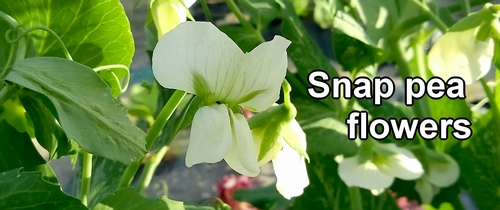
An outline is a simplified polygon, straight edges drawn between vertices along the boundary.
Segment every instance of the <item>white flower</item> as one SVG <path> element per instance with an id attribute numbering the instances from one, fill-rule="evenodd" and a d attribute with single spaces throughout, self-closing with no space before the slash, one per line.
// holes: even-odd
<path id="1" fill-rule="evenodd" d="M 151 0 L 150 3 L 151 15 L 155 24 L 158 34 L 158 38 L 159 38 L 169 31 L 176 27 L 179 24 L 186 21 L 187 12 L 187 8 L 191 7 L 197 0 L 187 0 L 183 2 L 187 5 L 184 6 L 180 0 Z"/>
<path id="2" fill-rule="evenodd" d="M 166 88 L 177 89 L 195 94 L 203 100 L 203 106 L 195 114 L 192 124 L 190 142 L 187 153 L 186 162 L 187 167 L 200 163 L 215 163 L 224 159 L 228 165 L 241 174 L 249 176 L 256 176 L 260 171 L 249 126 L 243 115 L 233 112 L 231 108 L 247 107 L 253 110 L 261 111 L 267 109 L 279 98 L 280 86 L 285 76 L 287 67 L 287 56 L 286 49 L 291 42 L 280 36 L 276 36 L 273 40 L 259 45 L 249 53 L 245 53 L 225 34 L 212 24 L 208 22 L 194 22 L 188 21 L 181 24 L 169 32 L 160 39 L 153 53 L 153 73 L 159 84 Z"/>
<path id="3" fill-rule="evenodd" d="M 374 152 L 371 159 L 363 163 L 359 163 L 359 154 L 355 156 L 344 158 L 340 161 L 338 171 L 339 175 L 349 188 L 354 186 L 366 189 L 371 190 L 374 195 L 381 193 L 385 189 L 391 186 L 395 177 L 405 180 L 412 180 L 420 178 L 424 172 L 421 164 L 415 156 L 407 149 L 398 147 L 392 143 L 387 144 L 377 144 L 376 146 L 393 153 L 393 155 L 383 156 Z"/>
<path id="4" fill-rule="evenodd" d="M 292 148 L 287 142 L 292 142 L 299 141 L 303 149 L 305 152 L 307 144 L 306 141 L 306 136 L 297 121 L 294 118 L 290 123 L 284 126 L 279 139 L 267 154 L 263 158 L 258 164 L 262 165 L 272 160 L 275 173 L 277 177 L 277 181 L 276 185 L 277 189 L 285 198 L 290 199 L 301 195 L 305 187 L 309 186 L 309 180 L 305 163 L 305 158 Z M 263 135 L 257 130 L 252 130 L 255 143 L 255 147 L 258 151 L 263 140 Z"/>
<path id="5" fill-rule="evenodd" d="M 492 64 L 492 60 L 494 53 L 494 42 L 492 38 L 489 38 L 485 41 L 480 41 L 476 39 L 476 34 L 479 28 L 478 27 L 467 30 L 448 32 L 438 39 L 428 54 L 428 64 L 431 71 L 435 76 L 438 76 L 446 80 L 453 76 L 457 76 L 463 78 L 466 84 L 470 84 L 486 75 L 490 69 Z"/>

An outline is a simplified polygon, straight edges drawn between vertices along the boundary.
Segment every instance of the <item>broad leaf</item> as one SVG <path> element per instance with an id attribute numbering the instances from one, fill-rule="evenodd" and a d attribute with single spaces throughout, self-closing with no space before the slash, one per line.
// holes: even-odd
<path id="1" fill-rule="evenodd" d="M 0 172 L 3 172 L 23 167 L 23 171 L 40 171 L 45 179 L 53 183 L 58 183 L 54 173 L 50 167 L 38 152 L 32 142 L 31 139 L 27 133 L 20 133 L 4 120 L 5 121 L 0 121 L 0 136 L 2 139 L 0 142 Z"/>
<path id="2" fill-rule="evenodd" d="M 261 41 L 259 37 L 260 36 L 257 31 L 249 31 L 246 29 L 242 27 L 232 26 L 222 26 L 218 28 L 230 37 L 244 52 L 249 52 L 261 43 Z"/>
<path id="3" fill-rule="evenodd" d="M 91 69 L 75 62 L 60 58 L 42 57 L 24 59 L 17 63 L 6 79 L 10 81 L 47 96 L 57 110 L 59 121 L 68 138 L 72 138 L 79 143 L 82 148 L 91 153 L 127 164 L 137 160 L 143 156 L 145 152 L 144 132 L 135 126 L 127 117 L 125 107 L 109 94 L 109 89 L 99 76 Z"/>
<path id="4" fill-rule="evenodd" d="M 83 210 L 87 209 L 81 202 L 80 200 L 65 194 L 61 189 L 60 185 L 50 183 L 44 180 L 40 172 L 20 172 L 19 169 L 15 169 L 6 172 L 0 173 L 0 209 L 50 209 L 57 210 L 61 209 Z"/>
<path id="5" fill-rule="evenodd" d="M 115 192 L 118 187 L 121 178 L 127 166 L 119 162 L 113 161 L 109 159 L 98 156 L 93 158 L 92 169 L 91 185 L 89 195 L 89 207 L 91 208 L 98 204 L 98 202 Z M 81 169 L 75 175 L 73 179 L 72 195 L 79 196 L 81 187 Z"/>
<path id="6" fill-rule="evenodd" d="M 62 40 L 75 61 L 86 65 L 92 68 L 105 65 L 114 64 L 122 64 L 126 66 L 130 65 L 134 51 L 134 43 L 129 22 L 122 5 L 118 0 L 76 0 L 72 1 L 60 0 L 27 0 L 23 1 L 2 1 L 2 11 L 10 15 L 27 28 L 35 26 L 42 26 L 47 27 L 54 31 Z M 61 47 L 54 36 L 44 31 L 38 30 L 31 32 L 35 47 L 39 56 L 51 56 L 64 57 Z M 115 96 L 121 92 L 121 86 L 119 86 L 129 73 L 126 69 L 115 69 L 111 71 L 102 71 L 100 73 L 104 80 L 109 82 Z"/>
<path id="7" fill-rule="evenodd" d="M 237 2 L 250 14 L 252 22 L 256 24 L 257 28 L 261 29 L 267 26 L 272 20 L 278 16 L 279 7 L 276 2 L 277 1 L 271 0 L 241 0 Z"/>
<path id="8" fill-rule="evenodd" d="M 500 154 L 500 135 L 498 135 L 498 130 L 495 123 L 498 119 L 493 118 L 490 113 L 483 116 L 473 124 L 473 137 L 469 140 L 469 146 L 460 152 L 460 157 L 458 161 L 460 166 L 462 177 L 468 184 L 469 189 L 479 209 L 500 209 L 500 196 L 499 192 L 500 186 Z"/>
<path id="9" fill-rule="evenodd" d="M 31 120 L 32 120 L 35 131 L 36 140 L 49 152 L 49 159 L 56 159 L 67 155 L 74 154 L 79 150 L 79 147 L 70 141 L 54 117 L 51 110 L 55 110 L 49 99 L 44 95 L 28 90 L 23 90 L 20 98 L 25 109 Z M 47 109 L 46 105 L 51 106 Z"/>
<path id="10" fill-rule="evenodd" d="M 281 8 L 282 18 L 281 31 L 283 36 L 293 42 L 287 50 L 288 54 L 293 62 L 297 69 L 297 75 L 299 79 L 306 80 L 311 71 L 319 69 L 326 71 L 330 77 L 335 77 L 339 75 L 330 63 L 329 59 L 325 57 L 317 43 L 315 41 L 307 31 L 297 15 L 291 2 L 287 0 L 277 0 L 277 1 Z M 335 114 L 340 111 L 341 105 L 340 101 L 328 98 L 322 101 L 328 106 L 332 108 Z M 291 77 L 296 76 L 292 74 L 286 77 L 292 79 Z"/>
<path id="11" fill-rule="evenodd" d="M 111 195 L 107 197 L 98 203 L 93 210 L 120 210 L 124 209 L 133 210 L 175 210 L 184 209 L 182 202 L 170 200 L 166 196 L 156 199 L 150 199 L 142 197 L 137 191 L 131 188 L 124 188 L 117 191 Z"/>
<path id="12" fill-rule="evenodd" d="M 315 103 L 315 101 L 310 99 L 309 100 L 302 98 L 295 98 L 294 103 L 297 109 L 297 116 L 296 118 L 306 134 L 307 142 L 307 154 L 342 154 L 346 156 L 352 156 L 356 154 L 357 150 L 357 145 L 354 141 L 347 139 L 347 126 L 341 121 L 334 118 L 333 112 L 321 104 Z"/>

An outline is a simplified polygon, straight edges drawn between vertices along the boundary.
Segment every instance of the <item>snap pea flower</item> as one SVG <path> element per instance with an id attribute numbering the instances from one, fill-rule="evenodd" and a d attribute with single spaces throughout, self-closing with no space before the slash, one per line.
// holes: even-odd
<path id="1" fill-rule="evenodd" d="M 186 165 L 190 167 L 199 163 L 215 163 L 224 159 L 231 168 L 240 173 L 247 176 L 256 176 L 260 171 L 250 129 L 248 123 L 242 114 L 232 110 L 238 110 L 241 106 L 256 111 L 262 111 L 268 108 L 279 98 L 280 86 L 285 77 L 287 66 L 287 56 L 286 49 L 292 42 L 280 36 L 275 36 L 273 40 L 259 45 L 249 53 L 245 53 L 225 34 L 212 24 L 208 22 L 194 22 L 188 21 L 181 24 L 163 36 L 159 41 L 153 53 L 152 64 L 154 75 L 160 85 L 166 88 L 182 90 L 193 94 L 202 99 L 203 106 L 195 113 L 192 123 L 190 141 L 187 152 Z"/>
<path id="2" fill-rule="evenodd" d="M 384 191 L 387 188 L 391 186 L 396 177 L 405 180 L 412 180 L 420 178 L 424 172 L 421 164 L 418 159 L 414 156 L 412 152 L 404 148 L 398 147 L 394 143 L 384 144 L 373 144 L 376 142 L 372 142 L 370 146 L 363 148 L 363 144 L 360 149 L 360 153 L 352 157 L 344 158 L 340 161 L 338 171 L 339 175 L 348 187 L 358 187 L 371 190 L 372 194 L 377 195 Z"/>
<path id="3" fill-rule="evenodd" d="M 497 7 L 492 7 L 492 4 L 488 3 L 482 9 L 456 22 L 443 36 L 439 38 L 431 49 L 428 55 L 428 66 L 433 74 L 446 80 L 453 76 L 457 76 L 463 78 L 466 84 L 471 84 L 475 81 L 482 78 L 490 71 L 494 54 L 494 38 L 499 40 L 500 36 L 499 30 L 500 28 L 499 16 Z"/>
<path id="4" fill-rule="evenodd" d="M 169 31 L 176 27 L 179 24 L 186 21 L 188 16 L 190 16 L 188 9 L 190 7 L 197 1 L 195 0 L 185 0 L 187 1 L 179 0 L 150 0 L 150 11 L 156 27 L 159 38 Z"/>
<path id="5" fill-rule="evenodd" d="M 277 180 L 276 186 L 278 191 L 284 197 L 288 199 L 299 196 L 303 193 L 304 188 L 309 185 L 309 181 L 305 163 L 305 157 L 295 150 L 286 142 L 300 142 L 300 146 L 304 152 L 307 145 L 306 140 L 306 136 L 299 124 L 294 118 L 290 123 L 284 125 L 281 132 L 278 140 L 274 145 L 259 162 L 260 165 L 266 164 L 267 162 L 272 161 Z M 259 153 L 263 139 L 264 130 L 255 129 L 257 130 L 252 130 L 252 135 L 255 142 L 255 147 L 258 151 L 257 154 Z"/>
<path id="6" fill-rule="evenodd" d="M 476 37 L 479 27 L 465 30 L 466 31 L 448 32 L 441 37 L 440 37 L 431 49 L 428 56 L 428 62 L 431 72 L 436 76 L 438 76 L 446 80 L 453 76 L 457 76 L 463 78 L 466 84 L 471 84 L 475 81 L 485 76 L 491 68 L 493 55 L 494 55 L 494 42 L 492 38 L 489 38 L 483 41 L 477 40 Z"/>

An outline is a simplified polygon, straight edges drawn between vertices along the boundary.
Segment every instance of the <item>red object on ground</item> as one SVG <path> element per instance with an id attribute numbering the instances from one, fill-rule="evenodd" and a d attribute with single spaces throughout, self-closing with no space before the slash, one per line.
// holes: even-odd
<path id="1" fill-rule="evenodd" d="M 401 197 L 397 199 L 397 203 L 398 207 L 402 210 L 423 210 L 425 209 L 421 206 L 420 206 L 418 202 L 414 200 L 409 202 L 407 197 Z"/>
<path id="2" fill-rule="evenodd" d="M 250 178 L 245 176 L 230 174 L 232 175 L 225 175 L 221 181 L 216 183 L 216 186 L 218 190 L 218 197 L 227 204 L 230 205 L 233 210 L 257 210 L 257 208 L 253 207 L 250 203 L 246 202 L 241 202 L 234 199 L 233 194 L 236 190 L 241 189 L 248 189 L 253 187 L 253 183 L 255 180 L 255 178 Z"/>

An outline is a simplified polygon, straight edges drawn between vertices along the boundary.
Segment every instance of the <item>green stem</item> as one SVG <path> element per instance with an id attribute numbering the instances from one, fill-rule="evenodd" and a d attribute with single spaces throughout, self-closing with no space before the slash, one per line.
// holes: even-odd
<path id="1" fill-rule="evenodd" d="M 465 11 L 465 15 L 468 15 L 470 12 L 471 11 L 470 6 L 470 1 L 468 0 L 462 0 L 462 3 L 464 8 L 463 8 Z"/>
<path id="2" fill-rule="evenodd" d="M 186 94 L 186 91 L 176 90 L 172 96 L 160 112 L 150 129 L 145 138 L 146 142 L 146 148 L 149 152 L 149 150 L 156 140 L 162 129 L 165 125 Z M 142 158 L 139 162 L 134 162 L 128 166 L 121 179 L 118 188 L 119 189 L 129 186 L 138 170 L 141 163 L 144 158 Z"/>
<path id="3" fill-rule="evenodd" d="M 349 187 L 348 190 L 350 198 L 351 204 L 351 210 L 363 210 L 362 204 L 362 200 L 359 189 L 358 187 Z"/>
<path id="4" fill-rule="evenodd" d="M 239 21 L 242 26 L 247 29 L 251 31 L 255 30 L 248 20 L 245 19 L 242 13 L 237 6 L 234 1 L 235 0 L 225 0 L 226 3 L 230 9 L 234 14 Z"/>
<path id="5" fill-rule="evenodd" d="M 488 98 L 489 98 L 490 108 L 492 112 L 493 116 L 493 118 L 497 120 L 497 121 L 500 120 L 500 111 L 498 105 L 497 105 L 495 100 L 495 96 L 488 85 L 486 79 L 482 78 L 481 77 L 480 82 L 481 84 Z M 500 130 L 500 123 L 496 123 L 497 125 L 497 129 Z"/>
<path id="6" fill-rule="evenodd" d="M 122 84 L 122 80 L 117 82 L 121 84 L 121 92 L 124 93 L 128 88 L 130 80 L 130 71 L 128 67 L 124 65 L 120 64 L 113 64 L 109 65 L 106 65 L 94 68 L 93 70 L 96 72 L 103 71 L 101 70 L 116 69 L 123 69 L 126 71 L 125 78 L 125 84 Z M 119 80 L 117 77 L 115 78 L 118 80 Z"/>
<path id="7" fill-rule="evenodd" d="M 137 184 L 137 189 L 141 195 L 142 194 L 145 193 L 144 192 L 149 186 L 153 176 L 159 164 L 167 152 L 168 150 L 168 146 L 164 146 L 156 153 L 153 152 L 149 158 L 148 156 L 145 160 L 145 166 L 143 171 Z"/>
<path id="8" fill-rule="evenodd" d="M 441 31 L 446 32 L 448 28 L 448 27 L 445 23 L 441 21 L 441 19 L 437 16 L 424 4 L 418 0 L 411 0 L 410 2 L 414 3 L 417 6 L 421 9 L 422 9 L 425 14 L 429 16 L 428 17 L 434 21 L 436 25 Z"/>
<path id="9" fill-rule="evenodd" d="M 54 36 L 60 45 L 63 51 L 63 52 L 68 60 L 73 60 L 73 59 L 69 52 L 64 43 L 58 35 L 54 31 L 49 28 L 42 26 L 37 26 L 30 28 L 25 31 L 14 39 L 9 38 L 10 34 L 15 30 L 12 29 L 8 30 L 5 35 L 7 42 L 12 43 L 16 42 L 23 38 L 26 35 L 31 32 L 35 30 L 41 30 L 45 31 Z"/>
<path id="10" fill-rule="evenodd" d="M 400 43 L 399 38 L 394 37 L 390 37 L 392 38 L 389 38 L 388 43 L 389 47 L 394 54 L 394 58 L 398 67 L 401 76 L 404 81 L 406 78 L 411 76 L 411 72 L 407 62 L 405 58 L 404 57 L 403 48 Z M 427 98 L 423 98 L 419 100 L 415 100 L 414 104 L 413 109 L 417 117 L 422 119 L 426 117 L 430 117 L 431 113 L 429 108 L 428 101 L 425 99 Z"/>
<path id="11" fill-rule="evenodd" d="M 17 45 L 13 43 L 11 46 L 8 57 L 6 61 L 5 65 L 3 69 L 0 73 L 0 81 L 4 79 L 8 73 L 8 69 L 11 64 L 14 57 L 15 51 L 15 47 L 16 49 Z"/>
<path id="12" fill-rule="evenodd" d="M 88 198 L 90 190 L 91 185 L 92 167 L 92 154 L 89 153 L 85 151 L 82 152 L 83 156 L 83 165 L 82 169 L 81 186 L 81 192 L 80 194 L 82 203 L 87 206 L 88 204 L 89 199 Z"/>
<path id="13" fill-rule="evenodd" d="M 291 86 L 286 79 L 284 79 L 281 86 L 282 86 L 283 91 L 284 95 L 284 101 L 285 105 L 291 104 L 290 95 L 291 90 L 292 90 Z"/>
<path id="14" fill-rule="evenodd" d="M 201 3 L 205 17 L 206 21 L 211 22 L 213 21 L 212 18 L 210 10 L 209 11 L 207 0 L 201 0 Z"/>
<path id="15" fill-rule="evenodd" d="M 0 91 L 0 106 L 2 105 L 13 96 L 15 92 L 9 85 L 5 85 Z"/>

